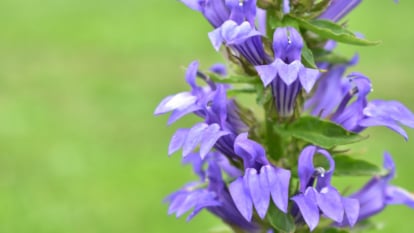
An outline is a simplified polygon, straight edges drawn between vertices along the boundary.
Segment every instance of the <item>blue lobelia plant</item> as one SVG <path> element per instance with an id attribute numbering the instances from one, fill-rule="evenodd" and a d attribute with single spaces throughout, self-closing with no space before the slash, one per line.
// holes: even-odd
<path id="1" fill-rule="evenodd" d="M 373 90 L 369 78 L 359 73 L 345 74 L 348 67 L 356 64 L 359 57 L 349 59 L 334 53 L 336 42 L 357 45 L 374 45 L 378 43 L 357 36 L 337 23 L 362 1 L 359 0 L 181 0 L 185 5 L 201 13 L 214 28 L 208 35 L 215 49 L 224 51 L 232 69 L 229 73 L 224 65 L 215 65 L 205 72 L 200 71 L 198 62 L 194 61 L 188 67 L 185 77 L 191 90 L 169 96 L 163 100 L 155 110 L 156 115 L 171 112 L 168 125 L 188 114 L 194 114 L 201 118 L 200 122 L 189 128 L 178 129 L 172 138 L 168 150 L 170 155 L 181 149 L 184 164 L 191 164 L 199 180 L 188 184 L 166 198 L 169 205 L 169 214 L 175 213 L 178 218 L 189 211 L 188 220 L 204 209 L 219 217 L 235 232 L 354 232 L 363 231 L 369 224 L 369 218 L 382 211 L 387 205 L 402 204 L 414 208 L 414 196 L 405 190 L 390 184 L 396 171 L 391 155 L 385 152 L 383 168 L 352 156 L 347 146 L 365 139 L 360 133 L 370 126 L 384 126 L 408 139 L 402 125 L 414 128 L 414 114 L 398 101 L 368 100 L 367 96 Z M 372 176 L 368 183 L 353 193 L 342 194 L 331 182 L 335 175 L 359 176 L 364 175 Z M 250 93 L 256 96 L 257 104 L 263 108 L 262 118 L 234 98 L 241 93 Z M 201 79 L 205 85 L 200 85 L 195 79 Z"/>

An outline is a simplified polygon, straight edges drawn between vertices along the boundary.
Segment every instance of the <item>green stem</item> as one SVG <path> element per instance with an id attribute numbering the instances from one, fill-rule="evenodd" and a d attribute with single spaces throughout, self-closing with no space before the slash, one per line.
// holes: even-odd
<path id="1" fill-rule="evenodd" d="M 265 119 L 266 133 L 266 137 L 265 141 L 267 146 L 268 152 L 268 153 L 273 160 L 278 161 L 282 158 L 284 154 L 283 151 L 282 139 L 280 135 L 275 132 L 274 127 L 277 123 L 276 119 L 274 116 L 274 110 L 273 101 L 268 101 L 268 103 L 264 105 L 265 109 Z"/>

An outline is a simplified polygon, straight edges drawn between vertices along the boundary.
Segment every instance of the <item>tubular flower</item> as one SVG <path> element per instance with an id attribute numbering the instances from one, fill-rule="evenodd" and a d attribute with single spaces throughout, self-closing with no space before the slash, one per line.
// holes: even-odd
<path id="1" fill-rule="evenodd" d="M 247 21 L 254 25 L 254 21 L 256 12 L 256 0 L 198 0 L 181 0 L 185 5 L 194 10 L 201 12 L 204 16 L 214 28 L 220 27 L 225 21 L 230 20 L 235 21 L 240 24 L 244 21 Z"/>
<path id="2" fill-rule="evenodd" d="M 261 145 L 247 138 L 247 133 L 245 133 L 240 135 L 236 138 L 234 147 L 237 154 L 243 158 L 244 162 L 245 172 L 243 177 L 239 177 L 229 185 L 229 190 L 238 210 L 247 221 L 251 221 L 253 213 L 253 205 L 261 219 L 265 218 L 270 202 L 270 198 L 272 198 L 274 204 L 282 211 L 287 213 L 290 176 L 290 171 L 276 167 L 270 164 L 265 155 L 265 151 Z"/>
<path id="3" fill-rule="evenodd" d="M 188 221 L 198 214 L 201 210 L 206 209 L 210 212 L 216 215 L 234 227 L 250 232 L 257 232 L 259 226 L 253 221 L 246 221 L 237 209 L 230 195 L 222 176 L 222 171 L 230 177 L 236 176 L 240 175 L 239 170 L 229 164 L 227 159 L 222 155 L 218 153 L 210 153 L 203 159 L 196 153 L 195 153 L 185 158 L 187 164 L 192 164 L 198 175 L 199 175 L 200 181 L 190 183 L 186 185 L 181 189 L 173 193 L 164 200 L 169 203 L 169 208 L 168 213 L 171 214 L 175 213 L 176 217 L 180 217 L 187 212 L 191 211 L 187 218 Z M 208 165 L 207 169 L 203 169 L 204 165 Z"/>
<path id="4" fill-rule="evenodd" d="M 186 78 L 192 89 L 191 92 L 184 92 L 169 96 L 163 100 L 155 110 L 155 114 L 163 114 L 172 111 L 169 121 L 170 124 L 183 116 L 190 113 L 194 113 L 204 119 L 204 122 L 197 123 L 191 129 L 178 129 L 171 139 L 168 152 L 170 155 L 182 148 L 182 156 L 185 157 L 194 151 L 200 144 L 200 156 L 203 157 L 214 147 L 227 156 L 234 158 L 238 158 L 233 149 L 234 140 L 238 134 L 245 132 L 249 129 L 240 116 L 240 110 L 235 101 L 226 97 L 226 91 L 228 86 L 211 82 L 208 77 L 198 71 L 198 62 L 192 62 L 189 67 L 186 74 Z M 201 87 L 196 84 L 195 80 L 197 76 L 201 76 L 209 85 L 205 87 Z M 212 69 L 216 71 L 224 72 L 220 67 L 216 65 Z"/>
<path id="5" fill-rule="evenodd" d="M 398 101 L 390 101 L 378 100 L 368 101 L 367 96 L 372 90 L 371 82 L 368 78 L 358 73 L 354 73 L 343 79 L 341 78 L 342 74 L 338 73 L 332 73 L 333 75 L 328 78 L 322 80 L 318 87 L 317 94 L 308 102 L 308 106 L 313 105 L 310 109 L 312 114 L 330 118 L 333 121 L 341 125 L 348 130 L 358 133 L 371 126 L 383 126 L 387 127 L 403 136 L 407 140 L 408 136 L 400 124 L 405 125 L 414 129 L 414 114 Z M 323 92 L 325 86 L 329 86 L 329 91 Z M 333 97 L 328 93 L 336 93 Z M 342 97 L 338 98 L 340 92 Z M 337 108 L 334 110 L 333 106 Z M 355 98 L 355 101 L 351 101 Z"/>
<path id="6" fill-rule="evenodd" d="M 399 187 L 394 186 L 390 184 L 395 175 L 395 165 L 391 156 L 389 153 L 385 152 L 384 155 L 384 160 L 383 167 L 389 172 L 383 176 L 376 176 L 369 180 L 365 186 L 364 186 L 358 191 L 350 196 L 350 198 L 357 199 L 360 204 L 360 211 L 358 217 L 358 221 L 360 221 L 370 217 L 382 211 L 387 205 L 403 204 L 408 206 L 414 209 L 414 195 L 403 189 Z M 341 224 L 344 225 L 350 225 L 346 221 Z"/>
<path id="7" fill-rule="evenodd" d="M 309 227 L 312 230 L 319 224 L 320 213 L 338 223 L 342 222 L 345 218 L 349 222 L 351 226 L 355 224 L 359 213 L 359 202 L 354 198 L 350 198 L 342 197 L 336 189 L 331 184 L 331 180 L 335 167 L 335 163 L 332 157 L 326 150 L 320 149 L 314 146 L 309 146 L 304 148 L 299 157 L 298 168 L 298 172 L 300 184 L 299 193 L 291 198 L 296 203 L 296 220 L 301 221 L 303 220 Z M 321 167 L 314 168 L 313 159 L 316 154 L 320 154 L 324 156 L 329 163 L 329 169 L 327 170 Z"/>
<path id="8" fill-rule="evenodd" d="M 245 58 L 253 65 L 262 65 L 268 63 L 270 60 L 269 56 L 265 53 L 264 48 L 262 42 L 262 36 L 260 32 L 255 29 L 254 25 L 253 25 L 246 21 L 239 25 L 234 21 L 230 20 L 225 22 L 222 26 L 209 33 L 209 37 L 215 49 L 218 51 L 223 43 L 238 53 L 239 53 Z"/>
<path id="9" fill-rule="evenodd" d="M 349 81 L 343 78 L 347 68 L 356 64 L 358 60 L 358 56 L 354 56 L 354 57 L 349 63 L 345 64 L 339 64 L 331 66 L 326 66 L 326 64 L 322 64 L 319 66 L 329 71 L 321 74 L 315 91 L 311 97 L 307 100 L 304 105 L 305 109 L 310 110 L 312 115 L 319 116 L 323 118 L 327 117 L 333 112 L 348 90 Z"/>
<path id="10" fill-rule="evenodd" d="M 277 28 L 274 34 L 273 47 L 275 59 L 271 64 L 256 66 L 256 69 L 265 86 L 271 84 L 273 96 L 277 109 L 281 117 L 287 117 L 292 115 L 295 106 L 296 98 L 302 88 L 309 93 L 313 87 L 317 79 L 319 74 L 318 70 L 306 68 L 301 62 L 301 52 L 303 45 L 303 40 L 299 33 L 293 27 L 288 27 L 284 28 Z"/>

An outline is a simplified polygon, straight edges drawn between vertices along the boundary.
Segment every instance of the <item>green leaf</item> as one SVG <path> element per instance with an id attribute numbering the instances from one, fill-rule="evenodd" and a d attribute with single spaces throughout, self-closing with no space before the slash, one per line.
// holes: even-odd
<path id="1" fill-rule="evenodd" d="M 335 164 L 335 170 L 334 174 L 338 176 L 369 176 L 380 175 L 384 173 L 384 170 L 376 165 L 367 161 L 353 158 L 351 156 L 345 155 L 337 155 L 339 156 L 334 156 Z"/>
<path id="2" fill-rule="evenodd" d="M 258 84 L 257 86 L 256 84 L 256 89 L 258 94 L 257 95 L 256 102 L 259 106 L 263 106 L 264 104 L 269 102 L 270 100 L 271 102 L 272 97 L 271 90 L 270 92 L 269 88 L 264 88 L 262 84 Z"/>
<path id="3" fill-rule="evenodd" d="M 238 76 L 233 76 L 223 77 L 211 72 L 207 74 L 211 80 L 218 83 L 237 84 L 252 84 L 261 83 L 261 81 L 259 77 L 255 76 L 256 77 Z"/>
<path id="4" fill-rule="evenodd" d="M 292 16 L 288 16 L 290 17 L 298 22 L 301 27 L 308 30 L 313 32 L 324 38 L 333 40 L 344 43 L 356 45 L 376 45 L 380 43 L 379 41 L 371 41 L 364 39 L 359 38 L 355 36 L 352 32 L 337 24 L 333 22 L 326 20 L 313 20 L 309 21 L 304 19 Z"/>
<path id="5" fill-rule="evenodd" d="M 286 214 L 281 211 L 276 207 L 274 205 L 270 205 L 268 213 L 266 217 L 269 222 L 271 226 L 278 230 L 279 232 L 286 233 L 291 233 L 295 232 L 295 224 L 292 216 L 288 214 Z"/>
<path id="6" fill-rule="evenodd" d="M 271 10 L 269 10 L 267 11 L 268 23 L 272 32 L 275 28 L 282 26 L 282 22 L 280 18 Z"/>
<path id="7" fill-rule="evenodd" d="M 331 148 L 336 146 L 349 144 L 361 141 L 367 138 L 361 136 L 357 134 L 346 130 L 340 126 L 332 122 L 309 116 L 305 116 L 284 127 L 276 126 L 275 130 L 283 136 L 291 136 L 305 141 L 320 147 L 325 148 Z"/>
<path id="8" fill-rule="evenodd" d="M 316 62 L 315 64 L 314 56 L 311 50 L 305 45 L 304 46 L 302 49 L 302 60 L 305 66 L 310 68 L 317 69 Z"/>

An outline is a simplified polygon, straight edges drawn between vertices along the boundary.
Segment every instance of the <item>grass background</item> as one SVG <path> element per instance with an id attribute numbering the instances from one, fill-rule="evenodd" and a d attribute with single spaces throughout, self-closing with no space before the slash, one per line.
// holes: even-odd
<path id="1" fill-rule="evenodd" d="M 221 225 L 219 221 L 205 212 L 189 223 L 166 215 L 167 206 L 161 203 L 163 197 L 194 177 L 189 168 L 181 168 L 179 154 L 170 158 L 166 156 L 169 139 L 176 128 L 189 125 L 192 119 L 183 120 L 171 127 L 165 127 L 167 117 L 153 118 L 152 113 L 155 107 L 164 96 L 187 89 L 183 79 L 183 66 L 198 58 L 204 68 L 222 59 L 212 48 L 206 36 L 211 29 L 201 16 L 173 0 L 41 0 L 0 0 L 0 233 L 70 233 L 141 232 L 145 233 L 206 232 L 212 227 Z M 397 6 L 390 1 L 366 0 L 349 18 L 350 29 L 364 33 L 370 39 L 380 39 L 384 42 L 378 47 L 340 47 L 349 56 L 358 50 L 362 58 L 357 69 L 372 78 L 375 90 L 372 96 L 387 99 L 398 99 L 414 110 L 413 71 L 414 32 L 409 24 L 414 20 L 412 13 L 414 1 L 402 1 Z M 406 143 L 398 136 L 382 127 L 367 131 L 371 139 L 358 146 L 370 160 L 380 164 L 383 150 L 387 148 L 395 157 L 398 169 L 398 178 L 393 182 L 414 191 L 413 172 L 414 142 Z M 385 223 L 382 232 L 410 233 L 414 210 L 399 206 L 393 206 L 375 219 Z M 414 138 L 414 131 L 409 130 L 409 135 Z"/>

